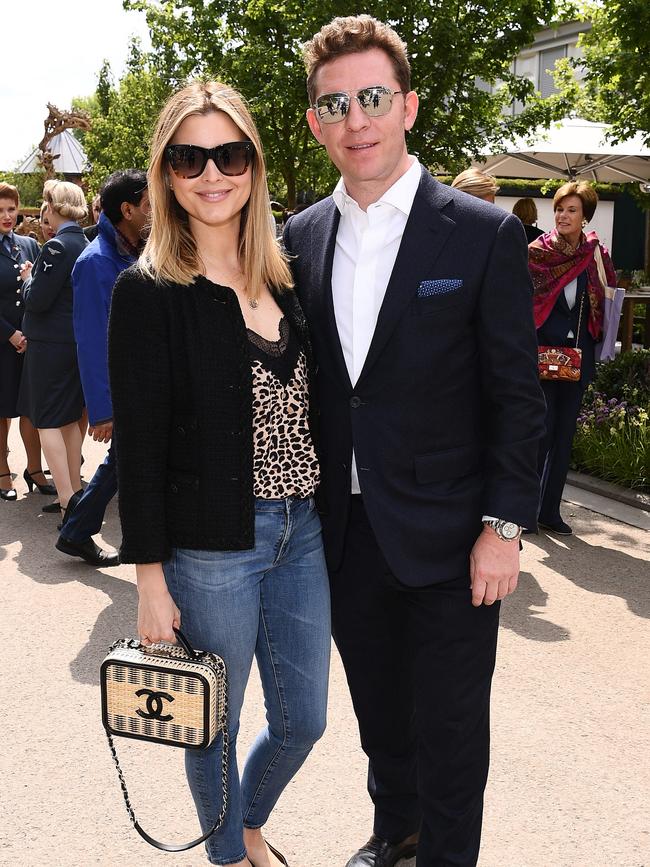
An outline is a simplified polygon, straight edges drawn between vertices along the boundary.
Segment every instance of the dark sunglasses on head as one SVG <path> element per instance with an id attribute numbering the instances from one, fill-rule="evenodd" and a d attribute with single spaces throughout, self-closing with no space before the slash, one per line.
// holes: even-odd
<path id="1" fill-rule="evenodd" d="M 401 90 L 394 91 L 384 86 L 378 85 L 364 88 L 356 91 L 331 93 L 320 96 L 313 107 L 320 121 L 327 124 L 340 122 L 347 116 L 352 98 L 355 98 L 359 105 L 366 115 L 373 117 L 384 116 L 390 111 L 394 95 L 405 92 Z"/>
<path id="2" fill-rule="evenodd" d="M 165 149 L 165 157 L 173 172 L 180 178 L 191 179 L 201 175 L 210 159 L 214 162 L 220 173 L 226 176 L 236 176 L 244 174 L 252 162 L 255 151 L 253 143 L 249 141 L 236 141 L 222 144 L 213 148 L 206 148 L 195 145 L 178 144 L 168 145 Z"/>

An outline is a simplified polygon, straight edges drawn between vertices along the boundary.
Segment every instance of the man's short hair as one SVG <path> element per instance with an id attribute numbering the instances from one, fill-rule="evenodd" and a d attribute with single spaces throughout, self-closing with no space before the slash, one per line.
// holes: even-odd
<path id="1" fill-rule="evenodd" d="M 100 202 L 102 211 L 115 227 L 123 220 L 121 205 L 126 202 L 138 207 L 147 188 L 147 176 L 145 171 L 137 169 L 118 170 L 107 178 L 100 191 Z"/>
<path id="2" fill-rule="evenodd" d="M 338 17 L 325 26 L 309 41 L 303 46 L 303 57 L 307 72 L 307 87 L 310 105 L 314 104 L 318 95 L 316 91 L 316 79 L 319 69 L 327 63 L 347 54 L 357 53 L 376 48 L 384 51 L 392 63 L 400 89 L 406 93 L 411 90 L 411 70 L 405 43 L 391 27 L 366 14 L 356 16 Z M 380 85 L 385 82 L 375 82 Z"/>

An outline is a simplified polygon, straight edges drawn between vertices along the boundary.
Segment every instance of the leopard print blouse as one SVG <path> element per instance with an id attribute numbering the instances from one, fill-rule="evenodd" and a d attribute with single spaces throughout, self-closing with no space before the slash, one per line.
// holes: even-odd
<path id="1" fill-rule="evenodd" d="M 268 499 L 279 499 L 291 496 L 308 497 L 313 495 L 319 481 L 319 467 L 308 424 L 308 381 L 306 357 L 284 316 L 279 323 L 279 340 L 270 342 L 249 329 L 248 334 L 253 377 L 253 445 L 254 497 Z"/>

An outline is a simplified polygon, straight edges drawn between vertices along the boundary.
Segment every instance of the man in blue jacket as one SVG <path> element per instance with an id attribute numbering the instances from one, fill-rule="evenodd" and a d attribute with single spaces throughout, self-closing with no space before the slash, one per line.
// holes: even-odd
<path id="1" fill-rule="evenodd" d="M 80 373 L 89 419 L 89 433 L 95 441 L 111 443 L 113 428 L 113 416 L 107 364 L 107 340 L 109 315 L 113 286 L 118 275 L 136 261 L 141 248 L 149 213 L 146 172 L 131 169 L 114 172 L 105 182 L 101 191 L 101 212 L 98 223 L 98 235 L 79 257 L 72 273 L 74 299 L 73 318 Z M 119 564 L 119 554 L 102 550 L 91 537 L 100 531 L 106 507 L 118 489 L 114 450 L 111 445 L 104 461 L 98 468 L 81 499 L 61 529 L 55 548 L 64 553 L 79 557 L 94 566 L 113 566 Z"/>

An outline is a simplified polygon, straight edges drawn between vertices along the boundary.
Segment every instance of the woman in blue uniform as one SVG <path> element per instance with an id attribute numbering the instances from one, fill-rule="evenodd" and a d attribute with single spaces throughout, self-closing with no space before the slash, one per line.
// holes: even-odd
<path id="1" fill-rule="evenodd" d="M 0 498 L 9 502 L 15 501 L 17 496 L 8 464 L 8 441 L 9 420 L 17 416 L 17 400 L 26 346 L 26 339 L 22 331 L 22 324 L 24 309 L 22 273 L 24 265 L 35 260 L 38 254 L 38 246 L 35 240 L 14 234 L 20 203 L 18 189 L 8 183 L 0 183 Z M 55 490 L 46 480 L 42 472 L 40 439 L 37 432 L 27 417 L 22 417 L 20 421 L 20 431 L 27 456 L 27 466 L 24 475 L 30 489 L 36 484 L 41 493 L 54 494 Z"/>

